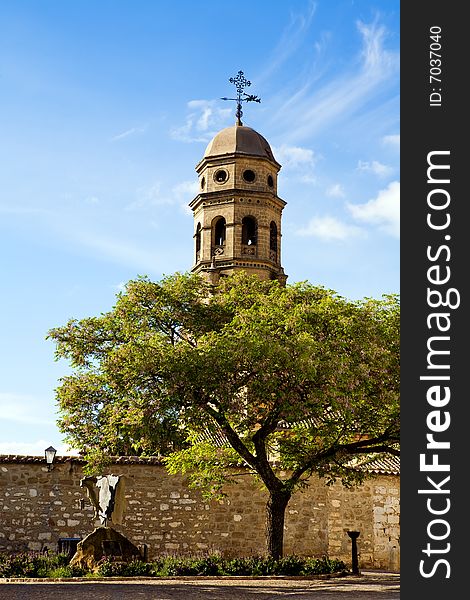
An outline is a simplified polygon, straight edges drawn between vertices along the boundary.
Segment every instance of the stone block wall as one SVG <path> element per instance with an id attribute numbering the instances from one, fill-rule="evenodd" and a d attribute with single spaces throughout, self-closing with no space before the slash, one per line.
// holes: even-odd
<path id="1" fill-rule="evenodd" d="M 205 501 L 198 491 L 188 488 L 186 480 L 178 476 L 169 476 L 155 458 L 145 460 L 130 457 L 119 459 L 107 471 L 125 478 L 126 507 L 122 526 L 115 526 L 137 546 L 147 545 L 150 559 L 162 554 L 183 554 L 217 552 L 227 556 L 241 556 L 261 554 L 266 550 L 264 532 L 266 493 L 261 491 L 250 475 L 240 475 L 238 484 L 227 486 L 227 497 L 222 501 Z M 285 529 L 285 553 L 342 559 L 349 565 L 351 558 L 351 543 L 346 531 L 355 530 L 360 532 L 358 542 L 360 568 L 383 568 L 395 571 L 399 569 L 399 478 L 395 475 L 376 475 L 361 486 L 348 489 L 339 484 L 328 486 L 313 477 L 308 488 L 295 494 L 287 507 Z M 83 476 L 81 460 L 68 457 L 57 457 L 53 470 L 48 471 L 43 459 L 38 457 L 4 457 L 0 458 L 0 551 L 56 549 L 59 538 L 84 537 L 100 524 L 93 518 L 93 508 L 80 481 Z"/>

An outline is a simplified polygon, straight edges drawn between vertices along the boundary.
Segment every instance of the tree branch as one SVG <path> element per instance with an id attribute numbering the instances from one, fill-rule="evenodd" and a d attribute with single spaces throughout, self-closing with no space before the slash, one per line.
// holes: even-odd
<path id="1" fill-rule="evenodd" d="M 400 452 L 392 446 L 382 443 L 388 441 L 392 444 L 400 441 L 384 433 L 380 436 L 373 438 L 362 440 L 348 444 L 340 444 L 332 446 L 310 457 L 310 459 L 293 471 L 289 481 L 293 486 L 297 483 L 303 474 L 310 470 L 318 463 L 342 453 L 353 454 L 365 454 L 378 452 L 389 453 L 395 456 L 400 456 Z"/>
<path id="2" fill-rule="evenodd" d="M 206 412 L 213 418 L 222 429 L 226 436 L 230 444 L 239 455 L 257 472 L 256 458 L 248 449 L 237 434 L 230 425 L 224 414 L 212 407 L 206 402 L 203 407 Z"/>

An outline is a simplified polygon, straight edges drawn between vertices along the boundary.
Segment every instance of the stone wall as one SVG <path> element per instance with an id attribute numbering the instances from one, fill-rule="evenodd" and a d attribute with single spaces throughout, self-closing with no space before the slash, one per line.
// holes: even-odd
<path id="1" fill-rule="evenodd" d="M 188 488 L 184 478 L 168 475 L 156 459 L 123 458 L 116 461 L 107 472 L 125 477 L 126 507 L 122 526 L 115 526 L 138 546 L 147 545 L 150 559 L 160 554 L 176 553 L 181 554 L 216 551 L 228 556 L 243 556 L 263 553 L 265 548 L 264 527 L 266 494 L 259 489 L 250 475 L 240 475 L 238 485 L 227 486 L 228 497 L 222 501 L 205 501 L 197 491 Z M 329 486 L 314 478 L 307 490 L 296 492 L 287 507 L 285 530 L 285 554 L 338 557 L 350 565 L 351 543 L 346 530 L 359 530 L 358 546 L 360 568 L 383 568 L 395 571 L 399 569 L 399 478 L 395 475 L 378 474 L 358 488 L 346 489 L 340 483 Z M 59 538 L 84 537 L 100 524 L 93 517 L 93 509 L 84 489 L 78 484 L 83 476 L 81 460 L 60 456 L 50 472 L 41 457 L 0 457 L 0 551 L 37 550 L 48 548 L 56 550 Z"/>

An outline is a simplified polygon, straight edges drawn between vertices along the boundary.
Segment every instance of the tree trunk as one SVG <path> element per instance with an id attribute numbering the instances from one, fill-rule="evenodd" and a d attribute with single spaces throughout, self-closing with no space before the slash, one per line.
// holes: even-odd
<path id="1" fill-rule="evenodd" d="M 285 511 L 292 493 L 281 490 L 271 491 L 267 504 L 266 523 L 267 546 L 268 552 L 271 557 L 277 560 L 283 556 L 283 547 L 284 529 Z"/>

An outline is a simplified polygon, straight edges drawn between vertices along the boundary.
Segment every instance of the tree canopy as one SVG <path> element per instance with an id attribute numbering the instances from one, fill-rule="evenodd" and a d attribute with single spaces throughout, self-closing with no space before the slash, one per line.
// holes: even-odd
<path id="1" fill-rule="evenodd" d="M 129 282 L 111 311 L 96 317 L 72 321 L 49 332 L 48 337 L 56 342 L 56 357 L 69 359 L 73 373 L 63 378 L 57 390 L 60 413 L 59 425 L 72 446 L 81 450 L 92 466 L 99 467 L 107 456 L 122 454 L 164 455 L 169 472 L 188 472 L 192 483 L 216 494 L 234 471 L 226 467 L 236 465 L 252 470 L 268 490 L 268 549 L 274 557 L 282 554 L 282 528 L 285 508 L 292 493 L 314 473 L 332 482 L 339 476 L 347 485 L 361 480 L 366 472 L 358 463 L 376 453 L 399 453 L 399 304 L 397 296 L 349 301 L 334 292 L 305 282 L 282 287 L 277 281 L 264 282 L 244 272 L 225 278 L 214 288 L 199 275 L 175 274 L 155 283 L 143 277 Z"/>

